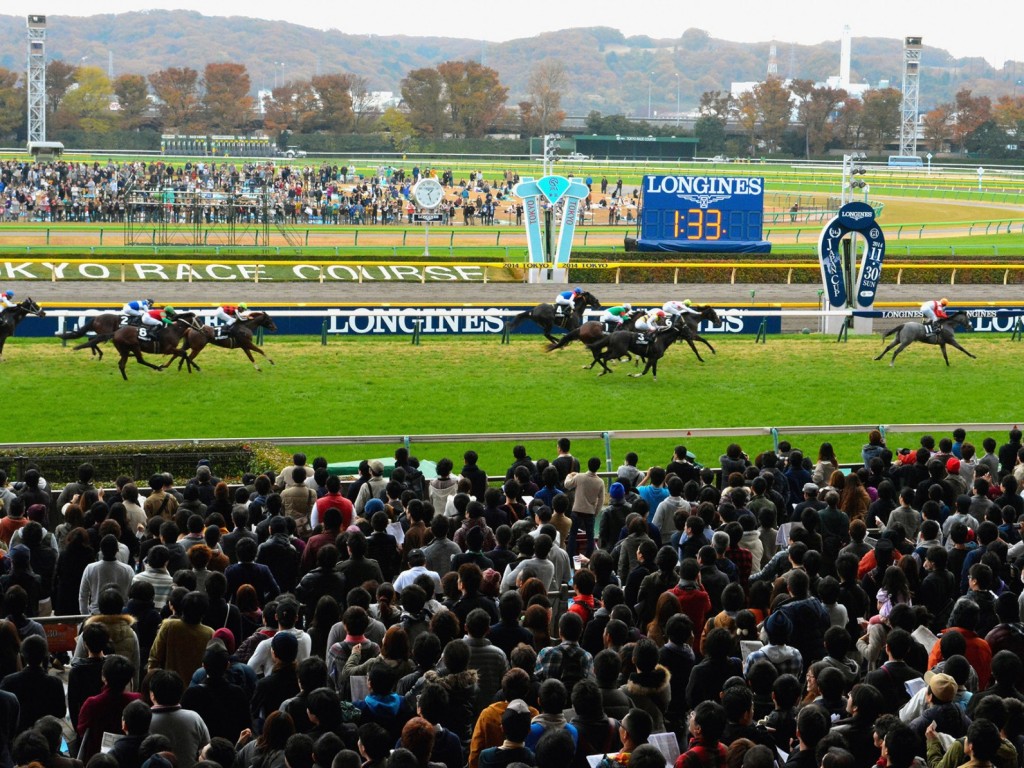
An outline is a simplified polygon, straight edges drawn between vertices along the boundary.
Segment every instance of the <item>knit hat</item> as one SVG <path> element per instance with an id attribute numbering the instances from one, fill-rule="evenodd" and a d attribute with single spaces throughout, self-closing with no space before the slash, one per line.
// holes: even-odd
<path id="1" fill-rule="evenodd" d="M 929 689 L 935 699 L 943 703 L 951 702 L 957 694 L 958 686 L 955 680 L 949 675 L 942 673 L 937 673 L 929 672 L 925 676 Z"/>
<path id="2" fill-rule="evenodd" d="M 366 502 L 364 509 L 365 516 L 368 517 L 379 511 L 384 511 L 384 502 L 377 498 L 373 498 Z"/>
<path id="3" fill-rule="evenodd" d="M 41 504 L 33 504 L 28 507 L 24 515 L 30 520 L 45 525 L 47 512 L 45 505 Z"/>
<path id="4" fill-rule="evenodd" d="M 621 483 L 615 482 L 610 486 L 609 493 L 611 499 L 620 500 L 624 498 L 625 494 L 625 488 Z"/>
<path id="5" fill-rule="evenodd" d="M 10 554 L 11 561 L 13 565 L 27 566 L 30 565 L 31 559 L 31 551 L 25 544 L 19 544 L 11 549 Z"/>
<path id="6" fill-rule="evenodd" d="M 949 474 L 959 474 L 961 464 L 960 460 L 955 457 L 950 457 L 946 463 L 946 469 Z"/>
<path id="7" fill-rule="evenodd" d="M 271 647 L 274 653 L 281 662 L 286 663 L 295 662 L 298 652 L 298 641 L 295 635 L 289 631 L 284 630 L 276 633 L 271 640 Z"/>
<path id="8" fill-rule="evenodd" d="M 791 621 L 785 614 L 778 611 L 774 611 L 769 615 L 764 624 L 766 633 L 771 644 L 786 644 L 792 635 L 793 625 Z"/>
<path id="9" fill-rule="evenodd" d="M 229 653 L 234 653 L 237 646 L 237 642 L 232 631 L 225 627 L 216 630 L 213 634 L 213 639 L 219 640 L 222 642 Z"/>

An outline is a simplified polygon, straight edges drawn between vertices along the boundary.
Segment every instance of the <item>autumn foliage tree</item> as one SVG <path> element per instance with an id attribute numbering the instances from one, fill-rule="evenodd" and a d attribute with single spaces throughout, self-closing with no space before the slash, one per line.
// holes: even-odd
<path id="1" fill-rule="evenodd" d="M 353 93 L 360 87 L 353 75 L 345 73 L 334 73 L 314 76 L 311 80 L 311 86 L 317 97 L 318 107 L 312 126 L 315 130 L 321 130 L 342 133 L 352 130 L 354 124 Z"/>
<path id="2" fill-rule="evenodd" d="M 254 100 L 250 97 L 251 81 L 245 65 L 228 62 L 219 62 L 206 64 L 202 80 L 203 95 L 201 101 L 203 120 L 209 131 L 213 133 L 232 133 L 243 131 L 248 123 Z"/>
<path id="3" fill-rule="evenodd" d="M 0 136 L 16 136 L 25 128 L 26 120 L 26 96 L 24 88 L 19 86 L 20 77 L 18 73 L 0 67 Z"/>
<path id="4" fill-rule="evenodd" d="M 953 105 L 948 103 L 943 103 L 929 111 L 922 117 L 922 128 L 923 138 L 933 153 L 939 153 L 948 143 L 952 134 L 951 122 L 953 114 Z"/>
<path id="5" fill-rule="evenodd" d="M 438 65 L 437 69 L 443 81 L 445 101 L 454 131 L 468 138 L 484 137 L 488 128 L 501 113 L 507 99 L 508 89 L 501 85 L 497 71 L 474 61 L 449 61 Z"/>
<path id="6" fill-rule="evenodd" d="M 165 129 L 186 132 L 195 129 L 200 110 L 200 104 L 198 88 L 199 75 L 197 71 L 187 67 L 181 68 L 170 67 L 148 75 L 148 80 L 156 96 L 160 101 L 160 112 Z"/>
<path id="7" fill-rule="evenodd" d="M 54 59 L 47 62 L 45 92 L 47 119 L 48 126 L 55 128 L 61 127 L 62 123 L 58 115 L 60 106 L 70 87 L 75 83 L 77 67 L 59 59 Z"/>
<path id="8" fill-rule="evenodd" d="M 524 132 L 528 135 L 545 135 L 559 127 L 566 116 L 561 107 L 562 96 L 568 85 L 568 78 L 565 66 L 559 59 L 548 59 L 538 63 L 531 72 L 528 81 L 529 100 L 524 111 L 524 104 L 520 103 L 520 110 L 523 117 Z"/>
<path id="9" fill-rule="evenodd" d="M 417 135 L 442 136 L 450 125 L 450 120 L 444 100 L 445 84 L 439 71 L 434 68 L 420 68 L 409 72 L 401 82 L 402 97 L 409 109 L 409 118 Z"/>
<path id="10" fill-rule="evenodd" d="M 147 82 L 143 76 L 136 74 L 124 74 L 115 79 L 113 85 L 113 92 L 117 97 L 119 109 L 118 118 L 121 128 L 127 130 L 138 131 L 147 121 L 146 113 L 149 107 Z"/>
<path id="11" fill-rule="evenodd" d="M 965 151 L 967 139 L 984 123 L 992 118 L 992 112 L 991 101 L 987 96 L 975 97 L 970 89 L 961 89 L 955 96 L 952 133 L 953 140 L 961 152 Z"/>
<path id="12" fill-rule="evenodd" d="M 863 137 L 871 151 L 878 153 L 882 151 L 886 144 L 890 143 L 898 137 L 901 117 L 902 95 L 900 90 L 893 88 L 868 90 L 863 97 L 863 107 L 860 120 L 860 126 Z"/>
<path id="13" fill-rule="evenodd" d="M 105 72 L 100 67 L 79 67 L 76 72 L 75 87 L 69 89 L 62 102 L 60 111 L 63 117 L 62 124 L 70 128 L 78 128 L 84 131 L 102 133 L 113 129 L 117 114 L 110 109 L 112 86 Z"/>

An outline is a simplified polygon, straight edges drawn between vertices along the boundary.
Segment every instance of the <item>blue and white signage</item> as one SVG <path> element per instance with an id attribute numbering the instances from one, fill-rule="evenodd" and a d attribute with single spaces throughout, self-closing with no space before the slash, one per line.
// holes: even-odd
<path id="1" fill-rule="evenodd" d="M 880 280 L 885 251 L 885 237 L 875 218 L 874 208 L 863 202 L 851 202 L 843 206 L 835 217 L 825 225 L 819 238 L 819 260 L 821 265 L 823 285 L 831 306 L 844 306 L 847 302 L 847 288 L 839 254 L 839 242 L 847 235 L 854 232 L 862 234 L 866 241 L 855 286 L 850 286 L 854 291 L 853 298 L 856 307 L 870 307 L 874 302 Z"/>
<path id="2" fill-rule="evenodd" d="M 764 179 L 759 177 L 708 176 L 650 176 L 644 176 L 642 190 L 641 230 L 637 248 L 643 251 L 746 253 L 770 253 L 770 243 L 763 239 Z"/>

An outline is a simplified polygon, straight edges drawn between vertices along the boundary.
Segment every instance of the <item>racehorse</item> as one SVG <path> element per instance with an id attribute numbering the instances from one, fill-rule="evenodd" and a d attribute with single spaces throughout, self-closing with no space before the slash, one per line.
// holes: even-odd
<path id="1" fill-rule="evenodd" d="M 183 356 L 179 362 L 178 370 L 187 362 L 192 364 L 199 353 L 209 344 L 228 349 L 242 349 L 257 371 L 261 371 L 251 352 L 256 352 L 265 357 L 270 364 L 275 364 L 253 341 L 254 330 L 261 327 L 273 332 L 277 330 L 277 326 L 267 313 L 253 311 L 246 320 L 238 320 L 232 328 L 234 333 L 218 334 L 218 328 L 205 325 L 198 329 L 190 329 L 186 332 L 182 342 L 182 350 L 189 350 L 187 357 Z"/>
<path id="2" fill-rule="evenodd" d="M 28 297 L 15 306 L 6 310 L 0 317 L 0 362 L 3 361 L 3 348 L 7 339 L 14 334 L 18 324 L 29 315 L 40 317 L 45 317 L 46 313 L 32 298 Z"/>
<path id="3" fill-rule="evenodd" d="M 600 340 L 607 333 L 603 324 L 598 321 L 587 321 L 579 327 L 568 332 L 547 347 L 548 352 L 564 347 L 574 341 L 578 340 L 587 345 Z M 632 331 L 636 320 L 645 313 L 640 309 L 633 309 L 625 320 L 614 330 Z"/>
<path id="4" fill-rule="evenodd" d="M 92 331 L 95 335 L 82 344 L 75 346 L 74 350 L 89 348 L 93 356 L 98 356 L 98 361 L 102 361 L 103 353 L 100 345 L 112 339 L 115 333 L 125 320 L 125 316 L 115 313 L 102 313 L 86 319 L 76 330 L 68 331 L 58 335 L 62 340 L 69 340 L 82 338 Z"/>
<path id="5" fill-rule="evenodd" d="M 896 348 L 889 365 L 894 366 L 895 358 L 911 343 L 920 342 L 932 345 L 939 345 L 947 366 L 950 365 L 945 345 L 953 346 L 974 360 L 976 356 L 964 349 L 955 339 L 955 328 L 970 329 L 968 313 L 962 310 L 954 312 L 947 318 L 936 321 L 933 334 L 928 332 L 924 324 L 916 322 L 903 323 L 886 332 L 883 336 L 883 340 L 895 334 L 896 338 L 875 360 L 881 360 L 891 349 Z"/>
<path id="6" fill-rule="evenodd" d="M 588 346 L 594 355 L 595 363 L 600 363 L 603 369 L 601 376 L 612 372 L 606 363 L 611 360 L 616 360 L 630 353 L 644 357 L 646 364 L 642 372 L 629 374 L 632 377 L 640 377 L 651 371 L 656 382 L 657 378 L 657 363 L 665 354 L 668 348 L 680 338 L 688 335 L 689 331 L 686 325 L 681 319 L 677 318 L 668 329 L 658 332 L 645 345 L 638 342 L 640 334 L 627 331 L 616 331 L 599 341 Z"/>
<path id="7" fill-rule="evenodd" d="M 199 327 L 192 312 L 183 312 L 177 314 L 171 324 L 160 329 L 155 338 L 153 329 L 130 325 L 122 326 L 114 333 L 112 341 L 120 355 L 119 368 L 123 379 L 127 381 L 126 364 L 129 357 L 134 356 L 138 363 L 155 370 L 161 370 L 168 367 L 176 357 L 186 358 L 189 374 L 193 368 L 200 370 L 199 366 L 188 360 L 186 351 L 177 348 L 179 343 L 190 328 L 195 329 Z M 142 353 L 170 355 L 170 359 L 164 364 L 159 366 L 148 362 L 142 357 Z"/>
<path id="8" fill-rule="evenodd" d="M 554 305 L 545 303 L 538 305 L 530 310 L 518 314 L 509 324 L 509 331 L 513 330 L 524 321 L 530 320 L 540 326 L 545 337 L 552 343 L 557 341 L 551 332 L 553 328 L 557 326 L 567 331 L 571 331 L 581 326 L 584 311 L 588 308 L 595 309 L 600 309 L 601 305 L 597 298 L 588 292 L 584 291 L 574 298 L 572 312 L 567 315 L 557 313 Z"/>

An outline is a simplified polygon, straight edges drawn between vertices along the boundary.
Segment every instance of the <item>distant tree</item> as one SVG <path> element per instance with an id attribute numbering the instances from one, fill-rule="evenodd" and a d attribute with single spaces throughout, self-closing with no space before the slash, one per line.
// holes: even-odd
<path id="1" fill-rule="evenodd" d="M 539 116 L 534 109 L 534 104 L 530 101 L 522 101 L 518 103 L 518 117 L 520 128 L 520 135 L 524 138 L 534 137 L 542 135 L 542 131 Z"/>
<path id="2" fill-rule="evenodd" d="M 833 128 L 833 137 L 842 147 L 850 149 L 859 149 L 864 148 L 862 122 L 864 107 L 862 100 L 852 97 L 847 97 L 839 106 Z"/>
<path id="3" fill-rule="evenodd" d="M 346 75 L 351 78 L 351 86 L 350 91 L 352 102 L 353 119 L 351 129 L 355 133 L 363 133 L 370 127 L 377 118 L 377 111 L 374 105 L 374 97 L 370 90 L 368 81 L 364 76 L 354 75 Z"/>
<path id="4" fill-rule="evenodd" d="M 1014 156 L 1014 151 L 1009 148 L 1010 141 L 1005 131 L 997 125 L 996 120 L 990 119 L 977 126 L 967 138 L 965 147 L 968 152 L 975 153 L 984 157 L 995 159 L 1004 159 Z"/>
<path id="5" fill-rule="evenodd" d="M 46 85 L 45 87 L 47 119 L 48 125 L 55 116 L 65 95 L 76 79 L 76 66 L 59 59 L 54 59 L 46 63 Z"/>
<path id="6" fill-rule="evenodd" d="M 833 116 L 839 106 L 846 100 L 849 95 L 845 89 L 835 89 L 827 86 L 817 87 L 812 86 L 803 99 L 797 111 L 804 128 L 806 157 L 823 154 L 828 144 L 832 140 L 834 131 Z"/>
<path id="7" fill-rule="evenodd" d="M 409 72 L 401 82 L 402 97 L 409 109 L 409 119 L 418 135 L 442 136 L 447 130 L 450 123 L 450 117 L 446 110 L 444 98 L 445 85 L 440 73 L 435 68 L 421 68 Z"/>
<path id="8" fill-rule="evenodd" d="M 312 88 L 318 96 L 319 109 L 312 121 L 311 128 L 332 133 L 346 133 L 352 130 L 354 120 L 352 92 L 355 78 L 352 74 L 334 73 L 314 76 L 311 80 Z"/>
<path id="9" fill-rule="evenodd" d="M 136 74 L 127 74 L 116 77 L 113 84 L 113 92 L 117 97 L 119 106 L 118 118 L 121 128 L 125 130 L 136 131 L 148 120 L 147 113 L 149 108 L 148 93 L 148 86 L 144 76 Z"/>
<path id="10" fill-rule="evenodd" d="M 769 154 L 775 152 L 791 120 L 792 107 L 791 94 L 789 90 L 778 77 L 770 77 L 754 87 L 753 93 L 761 134 Z"/>
<path id="11" fill-rule="evenodd" d="M 444 96 L 452 126 L 454 131 L 468 138 L 479 138 L 485 135 L 488 128 L 501 113 L 507 98 L 508 89 L 501 85 L 497 71 L 474 61 L 449 61 L 436 66 L 444 85 Z"/>
<path id="12" fill-rule="evenodd" d="M 751 157 L 756 153 L 757 131 L 759 123 L 759 112 L 756 97 L 750 90 L 741 94 L 735 103 L 735 113 L 736 119 L 744 135 L 748 137 L 747 151 Z"/>
<path id="13" fill-rule="evenodd" d="M 974 97 L 971 90 L 964 88 L 956 93 L 954 107 L 952 137 L 961 152 L 965 151 L 968 137 L 983 124 L 992 118 L 991 100 L 986 96 Z"/>
<path id="14" fill-rule="evenodd" d="M 863 96 L 863 108 L 860 122 L 862 134 L 869 149 L 876 154 L 882 152 L 885 146 L 898 138 L 901 118 L 902 94 L 900 90 L 893 88 L 868 90 Z"/>
<path id="15" fill-rule="evenodd" d="M 197 127 L 196 123 L 200 110 L 198 87 L 199 75 L 197 71 L 187 67 L 181 68 L 170 67 L 150 74 L 148 80 L 156 96 L 160 101 L 159 109 L 165 129 L 183 132 L 187 132 Z"/>
<path id="16" fill-rule="evenodd" d="M 694 133 L 698 141 L 697 151 L 700 155 L 713 156 L 724 151 L 727 137 L 724 121 L 708 115 L 701 115 L 694 123 Z"/>
<path id="17" fill-rule="evenodd" d="M 998 98 L 997 102 L 993 109 L 993 117 L 997 125 L 1006 132 L 1013 135 L 1018 144 L 1024 143 L 1024 96 L 1015 96 L 1005 95 Z"/>
<path id="18" fill-rule="evenodd" d="M 16 137 L 24 132 L 26 125 L 26 96 L 24 88 L 19 86 L 20 74 L 0 67 L 0 136 L 7 137 Z"/>
<path id="19" fill-rule="evenodd" d="M 732 98 L 730 93 L 717 90 L 706 91 L 701 94 L 699 103 L 698 110 L 701 115 L 726 121 L 730 114 L 732 103 Z"/>
<path id="20" fill-rule="evenodd" d="M 249 95 L 251 88 L 250 76 L 244 64 L 225 62 L 213 62 L 206 65 L 202 80 L 203 95 L 201 102 L 204 123 L 211 133 L 233 133 L 244 129 L 253 106 L 253 98 Z"/>
<path id="21" fill-rule="evenodd" d="M 933 153 L 942 152 L 952 137 L 952 129 L 951 122 L 954 110 L 952 104 L 943 103 L 926 113 L 922 119 L 922 126 L 923 138 Z"/>
<path id="22" fill-rule="evenodd" d="M 408 115 L 393 107 L 386 110 L 377 122 L 377 130 L 385 135 L 395 151 L 403 152 L 411 147 L 415 133 L 413 125 Z"/>
<path id="23" fill-rule="evenodd" d="M 558 129 L 565 117 L 565 112 L 561 108 L 562 96 L 568 85 L 568 77 L 564 63 L 556 59 L 547 59 L 538 63 L 531 71 L 528 82 L 530 113 L 533 117 L 538 131 L 532 135 L 544 135 Z"/>
<path id="24" fill-rule="evenodd" d="M 110 109 L 111 99 L 113 92 L 111 84 L 104 71 L 98 67 L 78 67 L 76 74 L 75 87 L 69 89 L 61 104 L 61 112 L 64 117 L 63 124 L 67 127 L 79 128 L 87 132 L 105 133 L 113 129 L 117 114 Z"/>
<path id="25" fill-rule="evenodd" d="M 279 134 L 286 131 L 294 133 L 304 133 L 310 130 L 310 126 L 315 124 L 319 118 L 320 106 L 311 82 L 307 80 L 297 80 L 288 82 L 273 89 L 269 100 L 265 102 L 264 126 L 267 131 Z"/>

